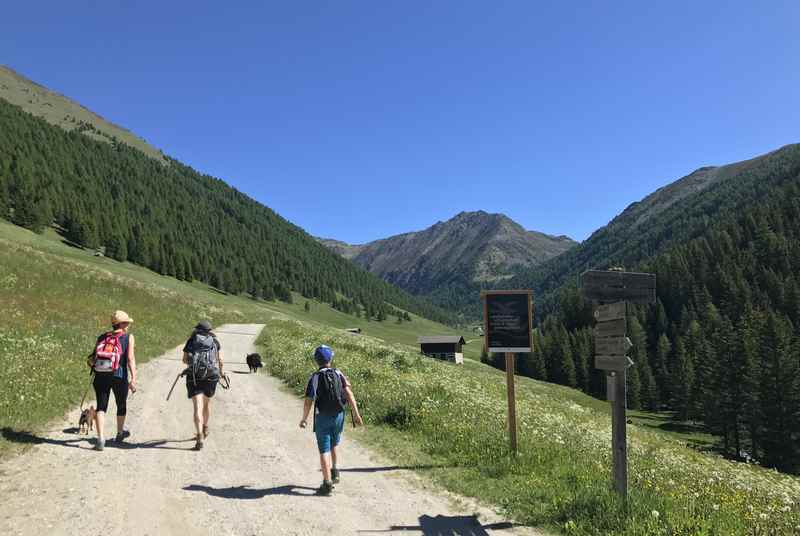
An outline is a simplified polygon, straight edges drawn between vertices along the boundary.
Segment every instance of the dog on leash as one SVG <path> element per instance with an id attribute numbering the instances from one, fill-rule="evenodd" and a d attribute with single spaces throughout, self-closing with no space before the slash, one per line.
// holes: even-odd
<path id="1" fill-rule="evenodd" d="M 256 374 L 258 371 L 258 369 L 264 367 L 261 360 L 261 356 L 257 353 L 253 353 L 246 356 L 246 362 L 248 366 L 251 373 L 255 372 Z"/>
<path id="2" fill-rule="evenodd" d="M 93 430 L 96 417 L 96 411 L 93 405 L 88 407 L 81 412 L 79 420 L 79 434 L 89 435 L 87 434 Z"/>

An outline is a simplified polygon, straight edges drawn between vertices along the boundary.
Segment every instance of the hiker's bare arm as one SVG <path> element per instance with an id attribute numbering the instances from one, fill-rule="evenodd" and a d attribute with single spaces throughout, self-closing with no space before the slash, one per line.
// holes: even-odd
<path id="1" fill-rule="evenodd" d="M 137 390 L 136 389 L 137 369 L 136 365 L 135 352 L 135 340 L 134 335 L 131 334 L 129 337 L 128 360 L 128 366 L 130 375 L 129 388 L 133 391 Z"/>
<path id="2" fill-rule="evenodd" d="M 352 391 L 351 387 L 348 385 L 345 390 L 348 401 L 352 409 L 353 416 L 355 421 L 357 425 L 363 425 L 363 420 L 360 414 L 356 400 Z"/>
<path id="3" fill-rule="evenodd" d="M 218 360 L 220 375 L 221 377 L 224 373 L 223 367 L 224 365 L 223 354 L 221 350 L 219 350 L 218 353 Z"/>
<path id="4" fill-rule="evenodd" d="M 305 398 L 304 403 L 303 416 L 300 422 L 300 427 L 305 428 L 307 424 L 307 420 L 313 405 L 313 400 L 309 398 Z"/>
<path id="5" fill-rule="evenodd" d="M 189 362 L 189 355 L 187 352 L 183 352 L 182 362 L 185 364 L 188 364 Z"/>

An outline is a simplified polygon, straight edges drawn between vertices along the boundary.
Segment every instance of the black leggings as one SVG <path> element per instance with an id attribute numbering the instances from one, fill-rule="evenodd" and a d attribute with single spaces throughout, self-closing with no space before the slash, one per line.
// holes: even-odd
<path id="1" fill-rule="evenodd" d="M 96 395 L 97 407 L 97 411 L 107 412 L 110 395 L 110 392 L 113 390 L 117 411 L 117 416 L 125 416 L 127 412 L 128 382 L 118 377 L 114 377 L 112 372 L 106 372 L 104 373 L 96 373 L 94 378 L 93 385 Z"/>

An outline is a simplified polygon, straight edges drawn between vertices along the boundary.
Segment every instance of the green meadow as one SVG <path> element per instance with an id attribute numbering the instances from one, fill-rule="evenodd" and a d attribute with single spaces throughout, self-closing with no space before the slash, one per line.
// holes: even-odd
<path id="1" fill-rule="evenodd" d="M 13 432 L 34 430 L 78 404 L 90 381 L 85 361 L 98 334 L 107 328 L 111 312 L 122 308 L 135 319 L 132 330 L 137 340 L 137 360 L 142 363 L 181 343 L 199 318 L 209 318 L 216 324 L 227 322 L 264 322 L 274 317 L 301 319 L 311 324 L 338 327 L 361 327 L 363 331 L 408 349 L 414 348 L 418 334 L 455 334 L 452 329 L 412 315 L 412 321 L 403 323 L 367 321 L 337 311 L 325 304 L 309 301 L 309 311 L 305 311 L 305 299 L 295 294 L 293 304 L 257 301 L 247 297 L 226 295 L 203 284 L 183 282 L 128 263 L 122 263 L 67 244 L 51 229 L 41 236 L 0 220 L 0 301 L 3 317 L 0 323 L 0 431 Z M 11 443 L 0 433 L 0 456 L 9 454 Z"/>
<path id="2" fill-rule="evenodd" d="M 610 488 L 610 421 L 607 406 L 574 390 L 518 377 L 519 454 L 510 454 L 506 430 L 504 373 L 485 367 L 461 367 L 431 360 L 372 338 L 352 336 L 336 330 L 285 320 L 272 320 L 260 339 L 269 372 L 282 378 L 299 395 L 315 365 L 310 357 L 315 345 L 326 342 L 336 350 L 334 365 L 342 369 L 351 381 L 367 424 L 365 429 L 346 431 L 377 447 L 401 465 L 418 470 L 453 491 L 498 506 L 517 521 L 574 535 L 734 535 L 795 534 L 800 532 L 800 479 L 695 451 L 661 431 L 651 431 L 642 426 L 629 427 L 629 500 L 625 504 Z"/>

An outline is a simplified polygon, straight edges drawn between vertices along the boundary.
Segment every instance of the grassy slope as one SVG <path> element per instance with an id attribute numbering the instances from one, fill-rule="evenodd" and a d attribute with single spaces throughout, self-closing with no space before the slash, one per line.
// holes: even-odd
<path id="1" fill-rule="evenodd" d="M 89 381 L 83 363 L 96 334 L 106 328 L 107 318 L 117 307 L 126 310 L 135 320 L 138 360 L 143 362 L 180 343 L 199 318 L 208 317 L 215 322 L 260 322 L 276 317 L 298 318 L 319 325 L 342 327 L 362 326 L 363 330 L 398 345 L 414 345 L 418 334 L 453 333 L 452 329 L 418 317 L 399 325 L 392 322 L 367 322 L 336 311 L 324 304 L 313 302 L 310 313 L 303 310 L 304 298 L 296 297 L 295 304 L 257 302 L 248 298 L 225 295 L 198 283 L 188 283 L 162 276 L 138 266 L 93 256 L 90 252 L 66 245 L 53 231 L 38 235 L 0 220 L 0 301 L 3 313 L 0 330 L 0 429 L 9 433 L 0 437 L 0 455 L 9 447 L 10 432 L 37 427 L 78 403 Z"/>
<path id="2" fill-rule="evenodd" d="M 381 448 L 399 464 L 419 469 L 453 491 L 478 498 L 507 510 L 518 521 L 555 528 L 569 534 L 596 535 L 702 534 L 707 535 L 793 534 L 800 530 L 800 479 L 704 454 L 643 428 L 631 427 L 629 434 L 629 501 L 625 506 L 610 489 L 610 420 L 606 404 L 589 398 L 578 391 L 518 377 L 519 456 L 513 460 L 508 451 L 505 429 L 505 385 L 503 373 L 487 367 L 460 367 L 423 358 L 416 353 L 402 351 L 369 337 L 353 337 L 336 330 L 288 321 L 272 320 L 259 341 L 270 372 L 285 379 L 290 387 L 300 394 L 313 367 L 310 350 L 321 340 L 337 349 L 335 364 L 349 375 L 368 425 L 366 430 L 347 431 Z"/>
<path id="3" fill-rule="evenodd" d="M 138 149 L 156 160 L 165 161 L 162 152 L 131 132 L 108 121 L 68 98 L 52 91 L 25 78 L 7 67 L 0 65 L 0 97 L 32 114 L 66 130 L 72 130 L 78 127 L 80 121 L 93 125 L 97 132 L 87 131 L 85 134 L 98 141 L 109 142 L 113 136 L 128 145 Z"/>

